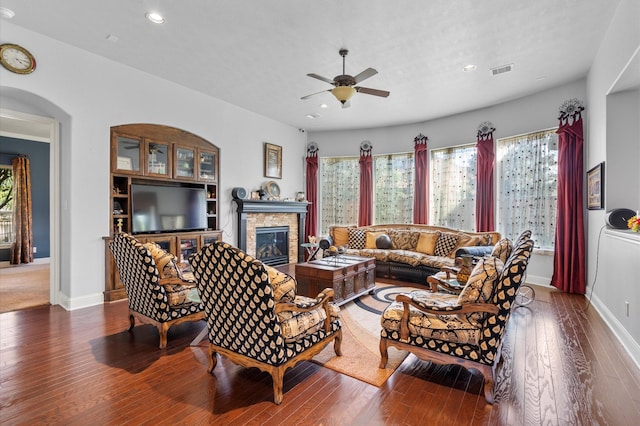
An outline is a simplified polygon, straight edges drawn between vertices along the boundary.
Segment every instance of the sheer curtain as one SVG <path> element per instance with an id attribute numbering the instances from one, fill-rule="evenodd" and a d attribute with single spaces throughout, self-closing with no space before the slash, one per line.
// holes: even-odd
<path id="1" fill-rule="evenodd" d="M 330 225 L 357 225 L 358 217 L 359 185 L 359 161 L 358 157 L 320 158 L 321 206 L 321 233 L 326 234 Z"/>
<path id="2" fill-rule="evenodd" d="M 413 195 L 414 153 L 401 153 L 403 154 L 380 155 L 374 156 L 375 194 L 375 210 L 374 223 L 379 224 L 402 223 L 412 223 L 413 217 L 414 193 Z"/>
<path id="3" fill-rule="evenodd" d="M 530 229 L 537 248 L 553 249 L 557 207 L 557 137 L 554 129 L 498 140 L 498 158 L 497 165 L 499 178 L 498 185 L 498 228 L 504 236 L 514 238 L 526 229 Z"/>
<path id="4" fill-rule="evenodd" d="M 413 207 L 413 223 L 420 224 L 428 224 L 429 214 L 429 200 L 428 193 L 429 189 L 428 166 L 428 152 L 427 147 L 428 137 L 420 133 L 414 140 L 415 164 L 414 206 Z"/>
<path id="5" fill-rule="evenodd" d="M 13 159 L 12 161 L 14 184 L 14 217 L 13 222 L 15 239 L 10 251 L 10 264 L 31 263 L 33 260 L 32 198 L 31 191 L 30 162 L 28 158 L 20 156 Z"/>
<path id="6" fill-rule="evenodd" d="M 465 230 L 475 230 L 475 213 L 476 191 L 477 151 L 475 145 L 462 146 L 432 151 L 431 203 L 431 211 L 432 225 L 443 226 Z"/>
<path id="7" fill-rule="evenodd" d="M 372 147 L 367 141 L 363 141 L 361 145 L 359 162 L 360 168 L 360 194 L 359 201 L 358 226 L 367 226 L 372 224 L 373 220 L 373 174 Z"/>

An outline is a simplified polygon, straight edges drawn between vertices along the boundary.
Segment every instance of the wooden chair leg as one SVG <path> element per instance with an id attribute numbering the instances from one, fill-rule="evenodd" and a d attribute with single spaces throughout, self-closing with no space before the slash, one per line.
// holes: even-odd
<path id="1" fill-rule="evenodd" d="M 130 325 L 127 331 L 132 331 L 135 325 L 135 318 L 130 312 L 129 317 L 129 319 Z"/>
<path id="2" fill-rule="evenodd" d="M 380 369 L 384 369 L 386 367 L 388 360 L 387 344 L 387 340 L 381 337 L 379 347 L 380 348 L 381 360 L 379 366 Z"/>
<path id="3" fill-rule="evenodd" d="M 341 348 L 342 336 L 342 331 L 341 329 L 336 332 L 336 336 L 334 340 L 334 350 L 337 356 L 342 356 Z"/>
<path id="4" fill-rule="evenodd" d="M 159 348 L 163 349 L 166 348 L 167 342 L 167 334 L 169 326 L 168 323 L 162 323 L 157 325 L 158 331 L 159 329 L 160 341 Z"/>
<path id="5" fill-rule="evenodd" d="M 274 402 L 276 405 L 280 405 L 283 399 L 283 384 L 284 368 L 275 368 L 271 373 L 273 382 Z"/>
<path id="6" fill-rule="evenodd" d="M 489 366 L 484 366 L 484 368 L 478 369 L 484 377 L 484 393 L 487 403 L 492 404 L 494 403 L 494 396 L 493 392 L 494 382 L 494 374 L 493 367 Z"/>
<path id="7" fill-rule="evenodd" d="M 213 373 L 214 369 L 217 364 L 217 353 L 210 344 L 209 349 L 209 366 L 207 371 L 210 373 Z"/>

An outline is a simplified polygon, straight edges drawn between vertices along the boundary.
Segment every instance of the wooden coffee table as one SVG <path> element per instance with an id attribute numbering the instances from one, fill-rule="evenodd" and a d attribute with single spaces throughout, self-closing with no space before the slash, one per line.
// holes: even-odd
<path id="1" fill-rule="evenodd" d="M 341 305 L 368 292 L 372 294 L 375 287 L 375 259 L 366 257 L 339 255 L 295 264 L 295 278 L 297 282 L 297 294 L 309 297 L 315 297 L 324 289 L 328 287 L 334 289 L 334 300 L 337 305 Z"/>

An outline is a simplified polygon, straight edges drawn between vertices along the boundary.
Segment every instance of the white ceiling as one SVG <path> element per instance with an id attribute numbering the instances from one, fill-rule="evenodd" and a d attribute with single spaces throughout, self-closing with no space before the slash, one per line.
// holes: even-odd
<path id="1" fill-rule="evenodd" d="M 159 0 L 0 0 L 0 5 L 16 12 L 12 23 L 199 91 L 287 124 L 312 131 L 383 126 L 419 122 L 483 107 L 523 96 L 585 77 L 619 0 L 315 0 L 217 0 L 168 1 Z M 359 85 L 390 91 L 388 99 L 358 93 L 352 98 L 351 107 L 343 110 L 329 92 L 301 101 L 301 96 L 331 88 L 327 83 L 307 77 L 312 72 L 330 78 L 342 73 L 342 62 L 337 50 L 344 47 L 350 50 L 346 63 L 346 74 L 355 75 L 370 66 L 380 72 Z M 166 17 L 166 24 L 156 26 L 145 20 L 146 11 L 157 11 Z M 511 73 L 492 76 L 488 69 L 511 63 L 515 65 Z M 470 63 L 478 66 L 474 72 L 463 72 L 463 66 Z M 308 119 L 306 114 L 320 113 L 318 119 Z M 117 37 L 117 42 L 107 41 L 108 34 Z M 4 39 L 0 42 L 22 42 Z"/>

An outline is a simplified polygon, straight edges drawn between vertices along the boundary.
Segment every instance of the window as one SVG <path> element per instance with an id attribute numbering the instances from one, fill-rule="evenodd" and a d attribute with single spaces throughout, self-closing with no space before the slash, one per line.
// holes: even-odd
<path id="1" fill-rule="evenodd" d="M 403 153 L 401 154 L 379 155 L 373 157 L 374 189 L 374 223 L 379 224 L 402 223 L 413 223 L 414 181 L 414 153 Z"/>
<path id="2" fill-rule="evenodd" d="M 359 157 L 340 157 L 338 158 L 320 158 L 319 164 L 320 182 L 320 230 L 323 235 L 328 234 L 329 225 L 342 225 L 357 224 L 358 218 L 359 188 Z"/>
<path id="3" fill-rule="evenodd" d="M 0 166 L 0 246 L 5 246 L 11 244 L 14 238 L 13 235 L 13 185 L 12 166 Z"/>
<path id="4" fill-rule="evenodd" d="M 373 156 L 374 206 L 374 223 L 380 224 L 389 223 L 412 223 L 413 217 L 414 153 L 409 153 L 394 154 Z M 358 223 L 360 165 L 358 157 L 336 157 L 334 158 L 320 158 L 320 186 L 321 192 L 320 229 L 323 234 L 328 233 L 329 226 L 339 224 L 345 225 Z"/>
<path id="5" fill-rule="evenodd" d="M 496 199 L 498 204 L 498 219 L 497 228 L 505 237 L 516 238 L 524 229 L 530 229 L 537 248 L 546 249 L 553 249 L 554 243 L 557 206 L 557 172 L 558 150 L 556 129 L 555 129 L 506 138 L 497 140 L 497 159 L 496 164 L 498 188 Z"/>
<path id="6" fill-rule="evenodd" d="M 442 226 L 464 230 L 475 230 L 475 207 L 477 164 L 477 150 L 475 144 L 436 150 L 431 151 L 430 208 L 431 224 L 438 226 Z"/>

